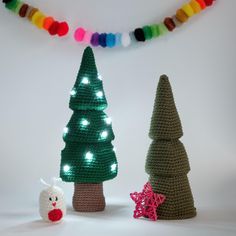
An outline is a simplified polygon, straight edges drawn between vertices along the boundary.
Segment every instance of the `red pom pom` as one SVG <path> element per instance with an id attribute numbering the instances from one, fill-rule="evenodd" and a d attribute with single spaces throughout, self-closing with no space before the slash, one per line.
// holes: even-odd
<path id="1" fill-rule="evenodd" d="M 68 22 L 61 22 L 60 24 L 59 22 L 58 31 L 57 32 L 58 36 L 62 37 L 63 36 L 64 36 L 68 33 L 69 29 L 69 27 L 67 23 Z"/>
<path id="2" fill-rule="evenodd" d="M 206 5 L 207 6 L 211 6 L 213 4 L 213 0 L 204 0 L 204 1 Z"/>
<path id="3" fill-rule="evenodd" d="M 50 35 L 56 35 L 58 31 L 59 26 L 59 22 L 56 21 L 55 20 L 49 28 L 48 31 Z"/>
<path id="4" fill-rule="evenodd" d="M 53 209 L 55 210 L 51 210 L 48 214 L 48 219 L 53 222 L 55 222 L 61 220 L 61 219 L 63 216 L 63 214 L 61 210 L 59 209 Z"/>

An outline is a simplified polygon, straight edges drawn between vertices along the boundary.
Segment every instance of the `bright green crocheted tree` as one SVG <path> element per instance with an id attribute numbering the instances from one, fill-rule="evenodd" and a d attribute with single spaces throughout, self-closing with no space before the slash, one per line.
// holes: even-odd
<path id="1" fill-rule="evenodd" d="M 154 108 L 150 128 L 149 137 L 153 140 L 150 146 L 146 162 L 146 171 L 150 176 L 150 182 L 154 191 L 165 195 L 167 200 L 157 209 L 157 213 L 160 219 L 183 219 L 193 217 L 197 214 L 195 209 L 192 195 L 187 175 L 190 170 L 187 154 L 183 145 L 179 139 L 183 135 L 181 123 L 175 104 L 170 84 L 167 76 L 161 76 L 158 84 Z"/>
<path id="2" fill-rule="evenodd" d="M 74 182 L 79 192 L 79 184 L 100 184 L 104 181 L 111 179 L 117 176 L 117 162 L 114 148 L 111 142 L 114 138 L 111 122 L 111 119 L 102 111 L 107 107 L 107 103 L 102 83 L 101 76 L 98 74 L 92 49 L 88 46 L 84 52 L 79 72 L 74 86 L 71 91 L 69 107 L 73 110 L 73 114 L 68 124 L 64 129 L 63 138 L 66 144 L 61 153 L 61 160 L 60 177 L 67 182 Z M 74 206 L 76 210 L 80 210 L 79 208 Z M 95 211 L 99 209 L 95 209 L 90 211 Z M 85 196 L 87 198 L 93 196 Z M 92 205 L 96 205 L 93 201 Z M 78 195 L 80 193 L 74 193 Z"/>

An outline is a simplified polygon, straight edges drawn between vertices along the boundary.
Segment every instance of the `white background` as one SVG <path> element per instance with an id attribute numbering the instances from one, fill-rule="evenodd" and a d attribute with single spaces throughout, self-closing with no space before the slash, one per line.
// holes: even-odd
<path id="1" fill-rule="evenodd" d="M 82 25 L 90 30 L 117 32 L 128 31 L 137 27 L 160 21 L 166 16 L 171 16 L 186 0 L 177 0 L 160 1 L 154 0 L 142 1 L 128 0 L 112 1 L 108 0 L 94 1 L 63 0 L 37 1 L 27 1 L 60 20 L 67 20 L 71 27 L 71 34 L 63 39 L 50 36 L 45 32 L 39 30 L 28 22 L 12 14 L 1 5 L 0 14 L 0 138 L 1 145 L 0 152 L 0 235 L 95 235 L 118 235 L 132 233 L 138 235 L 174 235 L 236 235 L 236 156 L 235 129 L 236 111 L 235 107 L 236 69 L 236 47 L 235 16 L 236 0 L 217 1 L 215 6 L 194 17 L 185 25 L 167 36 L 126 49 L 94 49 L 98 68 L 104 79 L 104 89 L 110 106 L 106 111 L 113 119 L 113 127 L 116 138 L 114 142 L 117 148 L 117 156 L 119 163 L 119 175 L 116 179 L 106 182 L 104 186 L 108 206 L 105 212 L 94 214 L 77 214 L 71 210 L 71 199 L 73 192 L 73 184 L 60 184 L 65 191 L 69 211 L 64 223 L 57 225 L 48 225 L 41 222 L 38 213 L 38 196 L 43 187 L 39 182 L 40 176 L 47 180 L 54 176 L 58 176 L 61 150 L 64 146 L 62 139 L 62 129 L 67 123 L 72 113 L 68 108 L 69 92 L 73 85 L 78 71 L 84 46 L 75 42 L 72 37 L 74 28 Z M 134 205 L 129 198 L 129 192 L 140 191 L 148 178 L 144 170 L 146 155 L 150 142 L 148 133 L 158 78 L 163 72 L 169 76 L 184 131 L 183 142 L 187 150 L 192 171 L 188 174 L 198 212 L 197 218 L 183 221 L 162 221 L 154 222 L 132 219 Z"/>

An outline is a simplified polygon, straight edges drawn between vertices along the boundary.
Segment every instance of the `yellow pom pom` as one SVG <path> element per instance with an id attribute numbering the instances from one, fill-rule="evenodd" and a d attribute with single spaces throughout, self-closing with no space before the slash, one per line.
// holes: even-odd
<path id="1" fill-rule="evenodd" d="M 201 10 L 201 8 L 199 4 L 196 0 L 191 0 L 189 4 L 192 8 L 195 14 L 199 13 Z"/>
<path id="2" fill-rule="evenodd" d="M 32 16 L 32 20 L 31 20 L 33 24 L 37 26 L 38 28 L 42 28 L 43 26 L 43 21 L 45 17 L 45 16 L 42 12 L 38 11 Z"/>
<path id="3" fill-rule="evenodd" d="M 35 24 L 38 28 L 42 29 L 43 27 L 45 17 L 46 19 L 45 15 L 42 14 L 42 15 L 38 17 L 35 21 Z"/>
<path id="4" fill-rule="evenodd" d="M 192 7 L 191 8 L 190 4 L 184 4 L 182 7 L 182 9 L 186 14 L 188 17 L 192 17 L 194 15 L 194 11 Z"/>

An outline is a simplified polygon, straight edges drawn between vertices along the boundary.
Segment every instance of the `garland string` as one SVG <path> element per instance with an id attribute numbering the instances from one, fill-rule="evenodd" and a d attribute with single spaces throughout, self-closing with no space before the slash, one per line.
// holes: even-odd
<path id="1" fill-rule="evenodd" d="M 129 32 L 119 33 L 105 33 L 93 32 L 82 27 L 77 28 L 74 33 L 74 38 L 76 42 L 82 43 L 89 44 L 94 47 L 100 46 L 104 48 L 112 48 L 120 46 L 127 47 L 131 45 L 136 42 L 144 42 L 156 38 L 174 30 L 182 25 L 186 22 L 193 16 L 199 13 L 206 8 L 212 6 L 215 0 L 190 0 L 189 2 L 182 5 L 176 12 L 172 17 L 166 17 L 161 23 L 143 26 L 144 27 L 139 27 Z M 17 14 L 23 18 L 27 18 L 32 24 L 36 25 L 39 29 L 43 29 L 49 32 L 50 35 L 57 35 L 61 37 L 66 35 L 69 31 L 69 27 L 67 21 L 59 22 L 55 20 L 52 16 L 47 16 L 37 8 L 29 5 L 19 0 L 2 0 L 6 8 Z"/>

